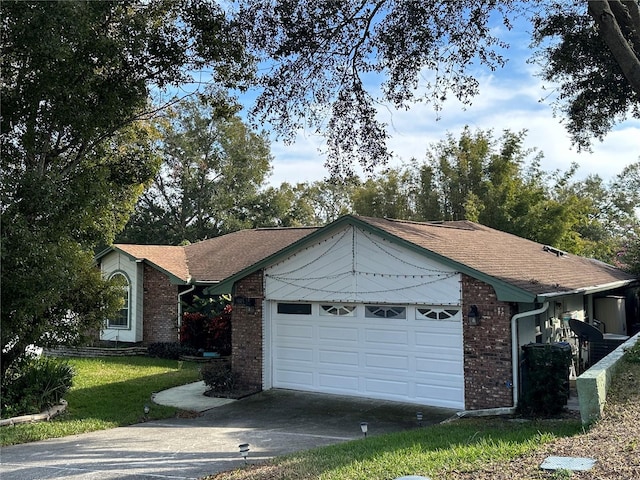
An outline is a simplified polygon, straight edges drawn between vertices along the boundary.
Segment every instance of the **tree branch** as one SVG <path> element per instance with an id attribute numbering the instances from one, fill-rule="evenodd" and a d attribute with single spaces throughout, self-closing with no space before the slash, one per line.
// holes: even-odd
<path id="1" fill-rule="evenodd" d="M 640 59 L 625 37 L 621 29 L 611 8 L 611 4 L 616 4 L 614 8 L 625 8 L 621 4 L 621 0 L 589 0 L 588 5 L 588 11 L 598 26 L 603 39 L 620 67 L 625 77 L 636 94 L 640 97 Z"/>

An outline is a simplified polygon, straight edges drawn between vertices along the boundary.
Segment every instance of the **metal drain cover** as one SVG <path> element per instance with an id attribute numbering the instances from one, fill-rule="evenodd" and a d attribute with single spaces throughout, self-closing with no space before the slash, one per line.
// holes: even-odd
<path id="1" fill-rule="evenodd" d="M 596 460 L 590 458 L 572 457 L 566 457 L 548 456 L 539 467 L 546 470 L 563 470 L 582 471 L 589 470 L 596 464 Z"/>

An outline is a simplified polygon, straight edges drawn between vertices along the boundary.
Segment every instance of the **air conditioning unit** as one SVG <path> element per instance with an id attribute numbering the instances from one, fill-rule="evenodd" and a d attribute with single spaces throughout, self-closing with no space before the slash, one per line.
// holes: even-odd
<path id="1" fill-rule="evenodd" d="M 625 297 L 621 296 L 608 296 L 594 299 L 594 318 L 603 324 L 605 328 L 603 333 L 627 335 L 627 331 L 625 305 Z"/>

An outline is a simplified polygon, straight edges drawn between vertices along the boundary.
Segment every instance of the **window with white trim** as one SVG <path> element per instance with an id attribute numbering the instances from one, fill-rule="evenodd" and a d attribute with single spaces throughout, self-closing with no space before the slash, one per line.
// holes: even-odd
<path id="1" fill-rule="evenodd" d="M 121 308 L 118 312 L 115 317 L 107 320 L 107 327 L 110 328 L 125 329 L 129 328 L 130 310 L 130 282 L 124 273 L 116 272 L 110 278 L 115 285 L 120 287 L 123 303 Z"/>
<path id="2" fill-rule="evenodd" d="M 352 305 L 321 305 L 320 312 L 320 316 L 346 316 L 351 317 L 355 316 L 356 310 L 356 306 Z"/>
<path id="3" fill-rule="evenodd" d="M 416 308 L 416 319 L 421 320 L 437 320 L 450 321 L 458 319 L 458 315 L 460 312 L 460 308 L 452 306 L 430 306 L 426 307 L 420 307 Z"/>
<path id="4" fill-rule="evenodd" d="M 406 319 L 406 307 L 391 306 L 381 305 L 367 305 L 365 308 L 365 317 L 370 318 L 378 318 L 401 319 Z"/>

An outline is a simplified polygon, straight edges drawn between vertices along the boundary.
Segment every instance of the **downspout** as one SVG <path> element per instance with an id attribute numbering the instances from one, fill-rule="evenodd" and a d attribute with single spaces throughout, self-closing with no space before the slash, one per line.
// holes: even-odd
<path id="1" fill-rule="evenodd" d="M 515 413 L 517 408 L 519 385 L 519 377 L 518 373 L 519 369 L 519 361 L 518 349 L 519 351 L 517 324 L 520 319 L 545 312 L 549 306 L 549 302 L 544 302 L 542 306 L 537 309 L 516 314 L 511 319 L 512 341 L 512 374 L 513 380 L 512 384 L 513 392 L 513 407 L 504 407 L 473 410 L 466 410 L 455 413 L 457 417 L 475 417 L 499 415 L 507 415 Z"/>
<path id="2" fill-rule="evenodd" d="M 177 308 L 178 316 L 177 320 L 178 332 L 180 332 L 181 325 L 182 321 L 182 296 L 193 291 L 197 285 L 193 284 L 195 285 L 191 285 L 191 287 L 186 290 L 182 292 L 178 293 L 177 300 Z"/>
<path id="3" fill-rule="evenodd" d="M 545 312 L 549 306 L 549 302 L 544 302 L 542 306 L 537 309 L 516 314 L 511 318 L 512 340 L 512 356 L 513 396 L 513 408 L 517 408 L 519 397 L 519 356 L 518 333 L 518 321 L 523 318 L 540 314 Z"/>

